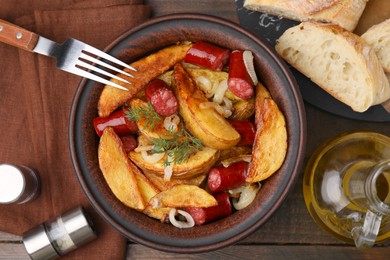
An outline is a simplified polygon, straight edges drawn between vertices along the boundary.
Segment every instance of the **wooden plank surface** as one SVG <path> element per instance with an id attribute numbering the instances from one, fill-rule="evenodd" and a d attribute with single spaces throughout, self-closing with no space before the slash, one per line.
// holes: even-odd
<path id="1" fill-rule="evenodd" d="M 390 247 L 377 247 L 364 251 L 358 250 L 352 246 L 342 245 L 330 245 L 326 246 L 322 245 L 307 244 L 297 245 L 260 244 L 256 245 L 237 245 L 228 247 L 224 249 L 198 254 L 176 254 L 157 251 L 138 244 L 129 244 L 126 259 L 137 260 L 167 259 L 184 260 L 196 260 L 207 259 L 220 260 L 228 259 L 232 260 L 257 259 L 298 259 L 302 260 L 307 259 L 372 259 L 383 260 L 387 259 L 390 254 Z M 4 242 L 3 237 L 8 237 L 10 236 L 0 232 L 0 259 L 5 260 L 25 260 L 30 259 L 26 253 L 23 245 L 20 240 L 16 240 Z"/>
<path id="2" fill-rule="evenodd" d="M 165 0 L 145 0 L 144 2 L 152 6 L 153 12 L 153 16 L 158 16 L 170 14 L 175 13 L 189 13 L 189 12 L 206 14 L 218 16 L 229 20 L 234 22 L 238 22 L 238 18 L 236 14 L 235 6 L 235 2 L 232 0 L 200 0 L 196 1 L 182 0 L 169 1 Z"/>

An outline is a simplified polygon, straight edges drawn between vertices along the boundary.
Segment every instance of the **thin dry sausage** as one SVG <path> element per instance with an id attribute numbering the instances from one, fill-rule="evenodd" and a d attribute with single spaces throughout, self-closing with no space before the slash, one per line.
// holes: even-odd
<path id="1" fill-rule="evenodd" d="M 243 58 L 243 51 L 235 50 L 230 54 L 229 69 L 228 86 L 231 92 L 232 92 L 241 99 L 246 100 L 250 98 L 254 95 L 254 89 L 253 82 L 245 66 Z"/>
<path id="2" fill-rule="evenodd" d="M 115 111 L 107 117 L 97 117 L 93 120 L 93 124 L 96 132 L 99 136 L 101 136 L 105 127 L 109 126 L 113 128 L 116 134 L 120 136 L 135 133 L 139 130 L 136 123 L 126 118 L 126 115 L 124 109 L 120 109 L 120 110 Z"/>
<path id="3" fill-rule="evenodd" d="M 207 208 L 197 208 L 193 207 L 183 209 L 187 212 L 192 216 L 196 225 L 200 225 L 228 216 L 232 214 L 232 208 L 228 193 L 220 193 L 213 195 L 216 200 L 217 200 L 218 204 L 219 205 Z"/>
<path id="4" fill-rule="evenodd" d="M 195 64 L 212 70 L 221 71 L 224 66 L 226 65 L 229 58 L 230 50 L 226 49 L 220 47 L 206 42 L 199 41 L 192 45 L 192 46 L 185 55 L 184 60 L 185 62 Z"/>
<path id="5" fill-rule="evenodd" d="M 245 182 L 247 170 L 247 166 L 246 162 L 242 161 L 237 162 L 233 163 L 226 168 L 222 166 L 212 168 L 209 172 L 208 176 L 207 185 L 208 189 L 212 192 L 216 192 L 225 191 L 237 188 L 244 184 Z"/>
<path id="6" fill-rule="evenodd" d="M 173 114 L 177 111 L 178 107 L 178 102 L 172 90 L 169 89 L 165 82 L 159 79 L 154 79 L 149 83 L 145 89 L 145 95 L 147 99 L 152 105 L 154 109 L 159 115 L 164 116 L 169 116 Z"/>

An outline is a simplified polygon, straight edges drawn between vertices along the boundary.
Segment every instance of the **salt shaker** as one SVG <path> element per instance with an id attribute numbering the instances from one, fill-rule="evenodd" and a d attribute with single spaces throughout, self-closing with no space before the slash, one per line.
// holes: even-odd
<path id="1" fill-rule="evenodd" d="M 36 171 L 28 167 L 21 165 L 4 164 L 0 164 L 0 204 L 22 204 L 30 201 L 37 197 L 39 193 L 40 189 L 40 181 Z"/>
<path id="2" fill-rule="evenodd" d="M 91 220 L 82 207 L 78 207 L 63 214 L 45 222 L 31 229 L 23 234 L 23 243 L 31 259 L 36 260 L 40 260 L 55 259 L 66 254 L 91 241 L 97 237 Z"/>

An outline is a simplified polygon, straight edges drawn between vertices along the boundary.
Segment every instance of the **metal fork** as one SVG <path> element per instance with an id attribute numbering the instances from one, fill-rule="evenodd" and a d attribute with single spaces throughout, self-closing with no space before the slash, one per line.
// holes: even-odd
<path id="1" fill-rule="evenodd" d="M 136 72 L 136 69 L 98 49 L 93 47 L 78 40 L 70 38 L 61 45 L 27 30 L 7 22 L 0 19 L 0 41 L 28 51 L 34 52 L 48 56 L 55 57 L 57 68 L 101 83 L 115 87 L 124 90 L 128 90 L 127 88 L 103 77 L 104 76 L 116 79 L 126 84 L 131 84 L 131 82 L 104 69 L 107 69 L 134 78 L 134 76 L 120 68 L 121 66 Z M 98 65 L 105 68 L 99 68 Z M 113 63 L 112 65 L 107 62 Z"/>

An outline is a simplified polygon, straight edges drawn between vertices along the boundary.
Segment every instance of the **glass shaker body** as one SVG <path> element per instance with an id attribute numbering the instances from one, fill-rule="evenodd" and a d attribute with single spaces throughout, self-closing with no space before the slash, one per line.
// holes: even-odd
<path id="1" fill-rule="evenodd" d="M 26 203 L 34 199 L 39 195 L 40 189 L 40 181 L 37 172 L 30 168 L 22 165 L 0 164 L 0 204 L 21 204 Z"/>

